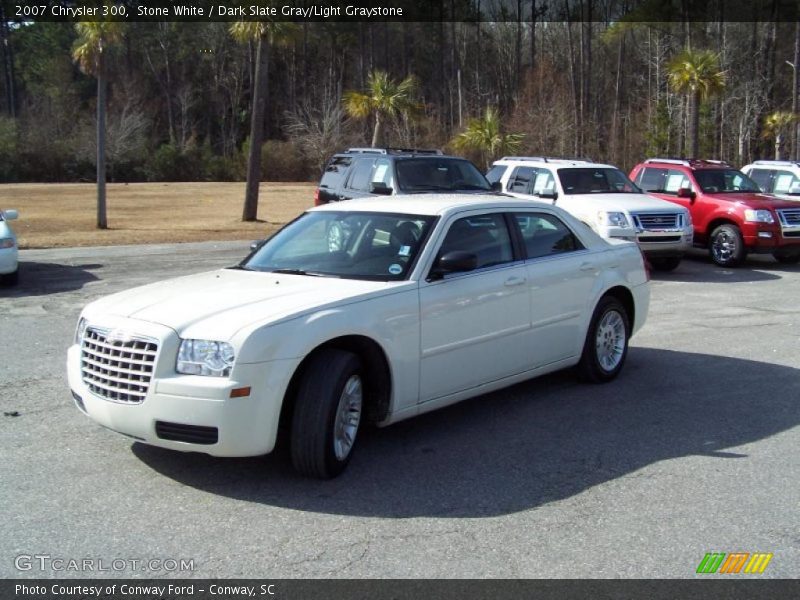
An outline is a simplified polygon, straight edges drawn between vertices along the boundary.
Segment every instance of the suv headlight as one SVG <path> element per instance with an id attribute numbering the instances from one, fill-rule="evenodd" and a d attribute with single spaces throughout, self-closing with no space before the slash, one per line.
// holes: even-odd
<path id="1" fill-rule="evenodd" d="M 0 238 L 0 249 L 4 249 L 11 248 L 15 247 L 15 242 L 13 238 Z"/>
<path id="2" fill-rule="evenodd" d="M 598 222 L 602 225 L 609 225 L 624 228 L 628 228 L 630 225 L 624 213 L 620 212 L 612 212 L 600 211 L 597 216 L 598 218 Z"/>
<path id="3" fill-rule="evenodd" d="M 186 339 L 181 342 L 176 365 L 176 372 L 184 374 L 226 377 L 230 374 L 235 358 L 234 349 L 230 343 L 205 340 Z"/>
<path id="4" fill-rule="evenodd" d="M 774 223 L 774 219 L 770 211 L 766 210 L 761 210 L 745 209 L 745 220 L 748 222 L 767 223 L 770 224 Z"/>
<path id="5" fill-rule="evenodd" d="M 688 211 L 686 211 L 683 216 L 683 222 L 685 227 L 693 227 L 693 223 L 691 213 Z"/>
<path id="6" fill-rule="evenodd" d="M 88 323 L 85 318 L 80 318 L 76 329 L 74 343 L 80 345 L 84 336 Z"/>

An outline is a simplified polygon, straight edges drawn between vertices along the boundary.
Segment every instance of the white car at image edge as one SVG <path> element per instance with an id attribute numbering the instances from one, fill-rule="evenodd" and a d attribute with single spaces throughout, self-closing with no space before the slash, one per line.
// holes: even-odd
<path id="1" fill-rule="evenodd" d="M 16 210 L 8 209 L 0 211 L 0 284 L 11 285 L 16 284 L 18 280 L 18 248 L 16 236 L 7 221 L 18 219 L 18 214 Z"/>
<path id="2" fill-rule="evenodd" d="M 136 441 L 180 451 L 197 451 L 217 456 L 253 456 L 272 452 L 280 430 L 289 445 L 294 466 L 305 475 L 326 478 L 340 474 L 352 456 L 359 430 L 367 424 L 386 425 L 555 370 L 575 366 L 586 381 L 605 382 L 615 378 L 624 365 L 630 336 L 644 324 L 649 306 L 649 278 L 640 249 L 632 242 L 604 240 L 561 209 L 544 203 L 497 196 L 420 195 L 412 197 L 366 199 L 330 204 L 310 209 L 259 246 L 235 267 L 155 283 L 99 299 L 83 309 L 67 361 L 69 384 L 77 407 L 95 421 Z"/>

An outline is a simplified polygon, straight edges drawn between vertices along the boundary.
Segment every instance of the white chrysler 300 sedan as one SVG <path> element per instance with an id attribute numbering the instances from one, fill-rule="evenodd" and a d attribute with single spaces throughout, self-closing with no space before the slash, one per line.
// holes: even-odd
<path id="1" fill-rule="evenodd" d="M 545 203 L 494 196 L 420 195 L 395 199 L 375 198 L 330 204 L 307 211 L 260 246 L 236 267 L 178 278 L 111 295 L 88 305 L 81 315 L 67 365 L 72 395 L 79 409 L 104 426 L 141 442 L 175 450 L 204 452 L 216 456 L 251 456 L 272 452 L 280 429 L 288 436 L 293 464 L 303 474 L 326 478 L 342 472 L 351 457 L 359 429 L 367 423 L 385 425 L 575 364 L 583 378 L 596 382 L 610 381 L 620 372 L 626 358 L 629 337 L 644 324 L 649 304 L 649 280 L 639 248 L 628 241 L 606 241 L 561 209 Z"/>

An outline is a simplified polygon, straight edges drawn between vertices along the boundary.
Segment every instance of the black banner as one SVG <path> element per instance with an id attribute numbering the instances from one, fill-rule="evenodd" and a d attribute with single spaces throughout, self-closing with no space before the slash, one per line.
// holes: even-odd
<path id="1" fill-rule="evenodd" d="M 625 22 L 780 21 L 793 22 L 800 17 L 798 3 L 793 0 L 615 0 L 602 1 L 596 0 L 450 0 L 438 2 L 429 0 L 114 0 L 0 0 L 3 8 L 3 18 L 12 21 L 76 21 L 80 20 L 151 21 L 245 21 L 344 22 L 348 21 L 463 22 L 595 21 L 604 23 Z"/>
<path id="2" fill-rule="evenodd" d="M 726 579 L 658 580 L 279 580 L 168 580 L 163 579 L 143 580 L 4 580 L 0 586 L 0 595 L 3 599 L 28 600 L 243 600 L 247 598 L 274 600 L 494 600 L 525 598 L 565 600 L 580 598 L 625 600 L 630 599 L 667 600 L 684 599 L 775 600 L 800 597 L 800 580 L 743 580 L 732 576 Z"/>

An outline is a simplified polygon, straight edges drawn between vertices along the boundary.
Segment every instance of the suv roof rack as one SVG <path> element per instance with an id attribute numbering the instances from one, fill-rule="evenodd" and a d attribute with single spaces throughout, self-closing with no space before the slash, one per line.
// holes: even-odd
<path id="1" fill-rule="evenodd" d="M 643 161 L 646 163 L 653 163 L 676 164 L 689 167 L 708 165 L 726 166 L 727 167 L 731 166 L 728 162 L 723 160 L 707 159 L 683 158 L 650 158 Z"/>
<path id="2" fill-rule="evenodd" d="M 388 147 L 384 148 L 360 147 L 356 147 L 352 148 L 349 148 L 344 152 L 349 153 L 377 154 L 385 155 L 390 154 L 412 154 L 435 155 L 443 155 L 442 151 L 438 149 L 424 149 Z"/>
<path id="3" fill-rule="evenodd" d="M 520 161 L 532 161 L 549 163 L 547 162 L 561 162 L 584 163 L 591 163 L 595 162 L 591 158 L 585 157 L 578 157 L 574 158 L 568 157 L 554 157 L 532 156 L 505 156 L 499 160 Z"/>
<path id="4" fill-rule="evenodd" d="M 786 166 L 800 166 L 800 161 L 782 160 L 774 160 L 764 159 L 762 160 L 756 160 L 751 164 L 758 165 Z"/>

